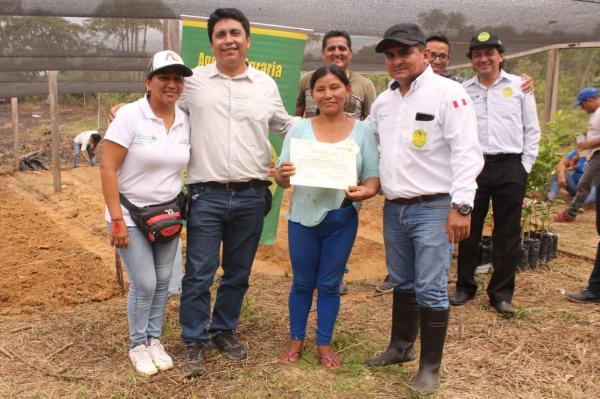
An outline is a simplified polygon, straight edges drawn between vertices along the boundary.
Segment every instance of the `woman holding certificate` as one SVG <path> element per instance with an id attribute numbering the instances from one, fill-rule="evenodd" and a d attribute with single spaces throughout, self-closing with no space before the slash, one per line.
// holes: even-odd
<path id="1" fill-rule="evenodd" d="M 289 297 L 290 327 L 290 340 L 280 354 L 280 361 L 285 364 L 298 362 L 302 354 L 308 316 L 312 305 L 313 291 L 317 288 L 317 356 L 324 367 L 337 370 L 341 365 L 341 358 L 335 352 L 332 343 L 332 336 L 340 304 L 339 286 L 357 233 L 360 202 L 373 196 L 379 191 L 378 150 L 373 130 L 367 122 L 359 121 L 344 114 L 344 104 L 351 91 L 350 81 L 344 71 L 336 65 L 327 65 L 316 70 L 310 81 L 311 94 L 319 110 L 317 117 L 299 120 L 285 137 L 275 178 L 277 184 L 283 188 L 289 188 L 294 183 L 291 205 L 287 216 L 289 248 L 293 274 L 293 282 Z M 340 181 L 349 181 L 349 184 L 340 185 Z M 351 162 L 348 168 L 348 158 Z"/>

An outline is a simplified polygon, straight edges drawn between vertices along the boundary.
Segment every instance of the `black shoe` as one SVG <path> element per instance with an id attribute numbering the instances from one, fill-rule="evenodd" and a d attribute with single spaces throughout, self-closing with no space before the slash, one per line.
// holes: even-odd
<path id="1" fill-rule="evenodd" d="M 494 305 L 496 311 L 502 315 L 507 316 L 514 316 L 516 312 L 516 310 L 510 302 L 502 301 Z"/>
<path id="2" fill-rule="evenodd" d="M 575 302 L 584 303 L 600 303 L 600 296 L 593 294 L 589 289 L 585 289 L 578 292 L 569 293 L 567 296 L 568 300 Z"/>
<path id="3" fill-rule="evenodd" d="M 247 358 L 247 350 L 244 345 L 238 342 L 235 335 L 232 331 L 227 331 L 216 334 L 212 337 L 210 343 L 221 352 L 228 358 L 234 360 L 241 360 Z"/>
<path id="4" fill-rule="evenodd" d="M 449 301 L 451 305 L 456 306 L 461 306 L 474 299 L 475 295 L 471 295 L 463 291 L 457 290 L 454 294 L 449 297 Z"/>
<path id="5" fill-rule="evenodd" d="M 394 291 L 392 319 L 392 329 L 390 342 L 386 351 L 381 354 L 365 360 L 365 363 L 370 366 L 378 367 L 402 363 L 414 360 L 416 356 L 414 345 L 419 329 L 419 309 L 414 292 Z"/>
<path id="6" fill-rule="evenodd" d="M 202 352 L 205 348 L 205 343 L 191 342 L 189 343 L 185 343 L 185 355 L 184 362 L 182 368 L 182 372 L 184 376 L 189 377 L 194 376 L 198 376 L 204 374 L 205 370 L 203 356 Z"/>

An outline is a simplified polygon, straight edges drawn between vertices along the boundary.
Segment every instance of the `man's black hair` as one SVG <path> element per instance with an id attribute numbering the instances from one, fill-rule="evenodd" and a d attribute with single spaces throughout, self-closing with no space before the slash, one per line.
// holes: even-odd
<path id="1" fill-rule="evenodd" d="M 337 37 L 343 37 L 346 39 L 348 47 L 351 51 L 352 45 L 350 36 L 347 31 L 337 30 L 332 30 L 325 33 L 325 34 L 322 41 L 322 50 L 326 49 L 327 42 L 330 38 Z"/>
<path id="2" fill-rule="evenodd" d="M 212 35 L 214 31 L 214 28 L 217 22 L 222 19 L 233 19 L 239 21 L 243 27 L 247 37 L 250 37 L 250 25 L 249 21 L 245 15 L 239 10 L 235 8 L 218 8 L 211 14 L 208 20 L 208 34 L 210 43 L 212 43 Z"/>
<path id="3" fill-rule="evenodd" d="M 90 136 L 90 137 L 95 143 L 99 143 L 102 139 L 102 136 L 101 138 L 100 134 L 95 133 Z"/>
<path id="4" fill-rule="evenodd" d="M 450 47 L 450 43 L 448 37 L 442 34 L 435 34 L 426 38 L 426 43 L 428 43 L 430 41 L 435 41 L 442 42 L 448 45 L 449 49 Z"/>

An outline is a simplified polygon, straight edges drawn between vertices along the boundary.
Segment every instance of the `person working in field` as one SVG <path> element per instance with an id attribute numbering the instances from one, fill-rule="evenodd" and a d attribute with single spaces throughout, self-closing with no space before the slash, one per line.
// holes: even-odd
<path id="1" fill-rule="evenodd" d="M 75 168 L 79 166 L 81 157 L 85 162 L 92 166 L 96 166 L 96 149 L 102 138 L 97 130 L 88 130 L 82 132 L 75 137 L 73 141 L 73 167 Z"/>

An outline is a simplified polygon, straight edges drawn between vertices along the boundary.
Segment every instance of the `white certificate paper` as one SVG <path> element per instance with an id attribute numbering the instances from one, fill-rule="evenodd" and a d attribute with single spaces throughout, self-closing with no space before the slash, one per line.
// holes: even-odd
<path id="1" fill-rule="evenodd" d="M 337 189 L 344 189 L 357 184 L 356 155 L 359 149 L 352 139 L 335 144 L 292 138 L 290 144 L 290 160 L 296 168 L 296 174 L 290 178 L 290 184 L 297 185 Z"/>

